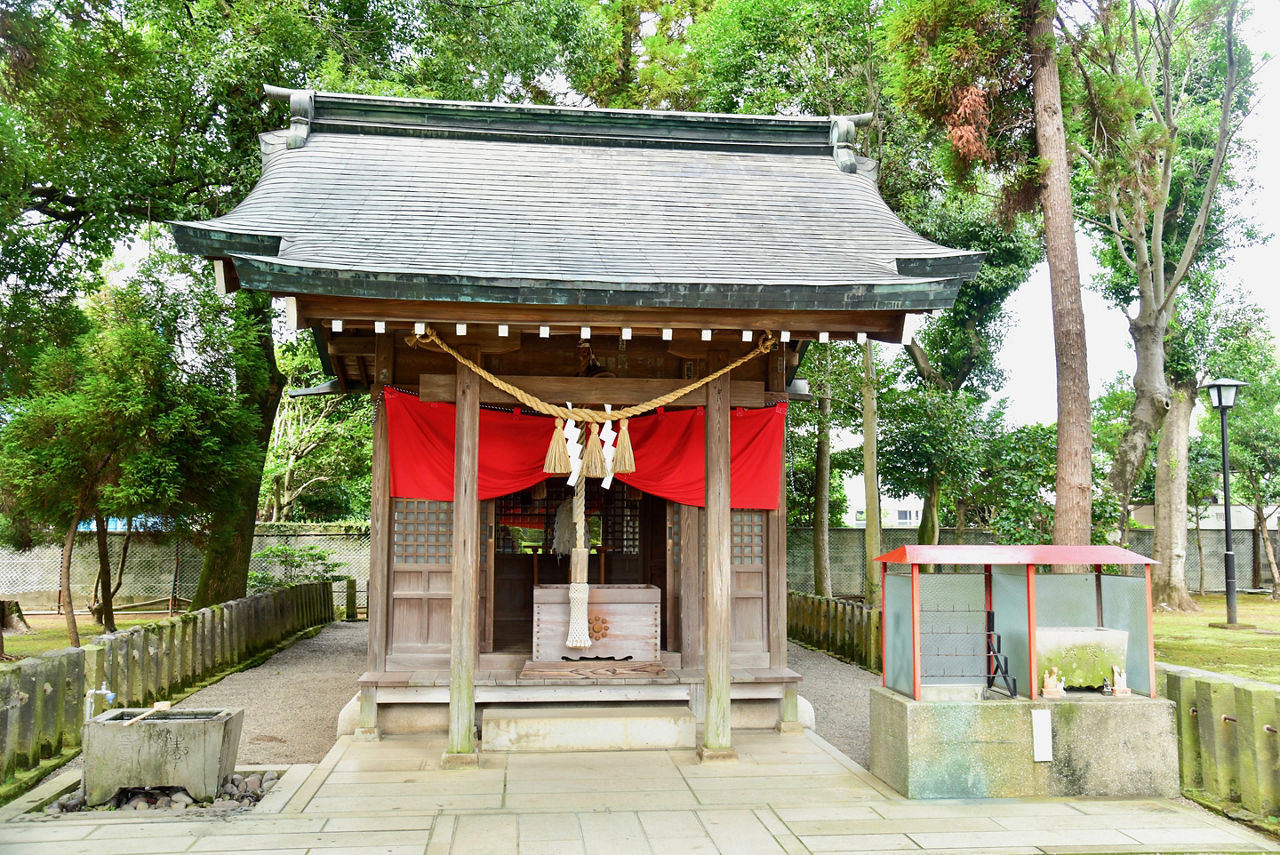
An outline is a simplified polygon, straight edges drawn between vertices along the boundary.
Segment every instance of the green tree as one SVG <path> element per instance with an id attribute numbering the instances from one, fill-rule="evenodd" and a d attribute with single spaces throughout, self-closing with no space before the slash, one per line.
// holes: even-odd
<path id="1" fill-rule="evenodd" d="M 1170 405 L 1159 432 L 1153 471 L 1154 535 L 1153 557 L 1158 563 L 1153 569 L 1153 597 L 1167 608 L 1185 611 L 1199 610 L 1187 589 L 1185 572 L 1187 537 L 1191 419 L 1201 385 L 1214 370 L 1214 366 L 1251 339 L 1254 328 L 1265 328 L 1266 318 L 1256 307 L 1221 294 L 1223 287 L 1212 273 L 1189 276 L 1182 298 L 1176 302 L 1164 345 L 1166 378 L 1170 393 Z M 1145 493 L 1145 481 L 1138 481 L 1134 493 L 1139 496 Z"/>
<path id="2" fill-rule="evenodd" d="M 89 330 L 69 347 L 48 346 L 37 360 L 28 394 L 6 396 L 0 436 L 0 491 L 6 515 L 23 522 L 27 535 L 61 536 L 63 544 L 61 587 L 71 644 L 78 646 L 69 574 L 75 532 L 82 521 L 93 519 L 101 535 L 108 517 L 131 517 L 143 513 L 163 517 L 178 526 L 195 512 L 194 502 L 217 482 L 221 452 L 219 439 L 208 431 L 225 407 L 217 392 L 184 371 L 178 360 L 181 313 L 167 294 L 148 289 L 145 274 L 121 286 L 102 289 L 87 305 Z M 100 615 L 108 631 L 113 631 L 111 564 L 100 548 L 98 585 L 102 595 Z"/>
<path id="3" fill-rule="evenodd" d="M 293 397 L 287 393 L 280 402 L 264 469 L 260 516 L 273 523 L 298 517 L 344 519 L 367 511 L 372 452 L 372 404 L 366 396 L 325 395 Z M 324 379 L 314 344 L 308 335 L 285 342 L 278 348 L 278 358 L 289 392 L 316 385 Z M 363 503 L 355 494 L 364 493 Z"/>
<path id="4" fill-rule="evenodd" d="M 1104 290 L 1126 313 L 1137 359 L 1133 381 L 1135 398 L 1127 429 L 1116 450 L 1109 480 L 1126 513 L 1150 446 L 1172 405 L 1179 407 L 1175 436 L 1182 437 L 1188 388 L 1166 372 L 1166 344 L 1181 294 L 1197 276 L 1209 275 L 1239 228 L 1224 213 L 1220 191 L 1232 184 L 1232 165 L 1245 152 L 1236 136 L 1251 99 L 1249 54 L 1236 40 L 1234 29 L 1242 6 L 1234 0 L 1199 2 L 1184 0 L 1129 0 L 1062 9 L 1060 31 L 1069 47 L 1073 71 L 1068 99 L 1074 147 L 1084 165 L 1078 177 L 1081 216 L 1104 242 L 1102 258 L 1107 267 Z"/>
<path id="5" fill-rule="evenodd" d="M 880 404 L 882 419 L 879 441 L 880 456 L 879 467 L 884 491 L 894 497 L 920 496 L 924 499 L 918 542 L 926 544 L 938 543 L 940 503 L 944 492 L 956 495 L 969 493 L 979 472 L 981 453 L 991 423 L 983 416 L 980 402 L 968 392 L 945 392 L 931 385 L 918 383 L 894 389 L 881 396 Z"/>
<path id="6" fill-rule="evenodd" d="M 1087 364 L 1079 276 L 1071 211 L 1070 162 L 1067 156 L 1051 3 L 1020 3 L 1009 0 L 897 0 L 884 17 L 883 46 L 887 59 L 887 88 L 901 108 L 917 113 L 935 128 L 946 128 L 946 155 L 953 178 L 967 181 L 980 164 L 1003 182 L 1003 206 L 1010 211 L 1027 209 L 1032 198 L 1038 200 L 1050 273 L 1058 386 L 1058 422 L 1055 542 L 1084 543 L 1090 539 L 1092 489 Z"/>

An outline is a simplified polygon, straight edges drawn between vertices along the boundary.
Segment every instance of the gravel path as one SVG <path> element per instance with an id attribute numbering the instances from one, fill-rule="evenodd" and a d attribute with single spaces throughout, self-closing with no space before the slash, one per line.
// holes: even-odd
<path id="1" fill-rule="evenodd" d="M 246 710 L 238 760 L 246 764 L 281 764 L 319 762 L 335 742 L 338 714 L 355 693 L 356 680 L 365 669 L 368 623 L 334 622 L 310 639 L 302 640 L 257 667 L 231 675 L 181 701 L 179 708 L 239 707 Z M 788 665 L 804 676 L 799 693 L 814 706 L 817 733 L 865 768 L 869 764 L 868 688 L 879 683 L 878 676 L 817 651 L 788 644 Z M 78 757 L 67 768 L 77 768 L 83 761 Z"/>
<path id="2" fill-rule="evenodd" d="M 880 685 L 880 676 L 821 653 L 789 642 L 788 647 L 788 666 L 804 676 L 799 689 L 800 695 L 811 703 L 814 709 L 817 733 L 864 768 L 869 767 L 869 688 Z"/>
<path id="3" fill-rule="evenodd" d="M 286 764 L 319 762 L 335 742 L 338 713 L 356 692 L 356 680 L 365 671 L 368 623 L 334 622 L 313 637 L 298 642 L 257 667 L 231 675 L 181 701 L 179 708 L 239 707 L 245 710 L 244 724 L 237 761 L 244 764 Z"/>

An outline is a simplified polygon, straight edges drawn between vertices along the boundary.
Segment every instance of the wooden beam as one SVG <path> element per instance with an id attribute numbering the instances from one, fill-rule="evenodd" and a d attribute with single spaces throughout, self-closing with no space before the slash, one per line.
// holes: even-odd
<path id="1" fill-rule="evenodd" d="M 452 332 L 453 323 L 508 324 L 512 338 L 523 332 L 536 331 L 539 324 L 551 325 L 553 334 L 575 334 L 578 326 L 592 326 L 593 335 L 618 335 L 623 327 L 631 328 L 636 337 L 657 335 L 664 329 L 698 331 L 709 326 L 717 330 L 790 330 L 793 340 L 816 340 L 818 332 L 829 332 L 834 339 L 851 339 L 860 331 L 876 339 L 899 342 L 905 310 L 797 311 L 745 308 L 695 312 L 684 308 L 676 309 L 557 305 L 443 302 L 296 294 L 303 317 L 310 319 L 337 319 L 371 328 L 374 321 L 387 321 L 389 329 L 411 333 L 413 322 L 431 322 L 442 333 Z"/>
<path id="2" fill-rule="evenodd" d="M 470 369 L 460 364 L 457 368 L 455 401 L 456 405 L 452 578 L 449 717 L 449 735 L 444 764 L 454 767 L 475 765 L 475 675 L 478 651 L 478 619 L 479 517 L 478 480 L 479 377 Z M 478 354 L 472 353 L 467 357 L 478 360 Z"/>
<path id="3" fill-rule="evenodd" d="M 377 336 L 376 346 L 373 358 L 374 367 L 373 376 L 373 383 L 380 385 L 388 385 L 393 383 L 395 362 L 395 350 L 393 336 L 385 333 Z"/>
<path id="4" fill-rule="evenodd" d="M 688 385 L 690 381 L 673 379 L 627 378 L 548 377 L 502 375 L 501 379 L 543 400 L 558 404 L 571 400 L 576 406 L 607 403 L 617 406 L 626 406 L 650 400 Z M 729 391 L 729 406 L 757 408 L 765 405 L 765 384 L 760 381 L 732 381 Z M 454 384 L 452 375 L 419 375 L 419 400 L 450 402 L 454 400 Z M 518 405 L 516 398 L 481 380 L 479 393 L 480 403 Z M 667 406 L 675 407 L 704 406 L 707 401 L 707 386 L 680 397 Z"/>
<path id="5" fill-rule="evenodd" d="M 731 518 L 730 499 L 729 382 L 727 376 L 718 378 L 707 385 L 706 425 L 705 549 L 704 573 L 705 679 L 706 705 L 703 742 L 699 754 L 705 760 L 732 759 L 730 688 L 731 630 L 731 557 L 730 552 Z"/>

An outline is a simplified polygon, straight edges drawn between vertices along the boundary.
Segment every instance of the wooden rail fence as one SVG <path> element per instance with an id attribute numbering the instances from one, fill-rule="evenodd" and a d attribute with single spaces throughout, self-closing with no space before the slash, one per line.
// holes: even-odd
<path id="1" fill-rule="evenodd" d="M 96 638 L 79 648 L 67 648 L 0 665 L 0 794 L 5 790 L 7 781 L 29 770 L 52 770 L 78 752 L 85 715 L 96 715 L 109 707 L 146 706 L 178 694 L 269 649 L 302 630 L 334 620 L 332 585 L 327 582 L 314 582 L 266 592 Z"/>
<path id="2" fill-rule="evenodd" d="M 869 670 L 878 672 L 881 667 L 881 643 L 882 623 L 880 610 L 855 601 L 836 598 L 829 598 L 797 592 L 789 592 L 787 618 L 788 636 L 797 641 L 849 660 Z"/>

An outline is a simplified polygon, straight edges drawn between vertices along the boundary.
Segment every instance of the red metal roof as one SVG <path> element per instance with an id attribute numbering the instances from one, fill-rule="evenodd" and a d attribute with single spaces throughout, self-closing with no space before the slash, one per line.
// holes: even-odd
<path id="1" fill-rule="evenodd" d="M 1154 565 L 1152 558 L 1115 546 L 1101 545 L 907 545 L 880 556 L 874 560 L 894 564 L 1005 565 L 1123 564 Z"/>

